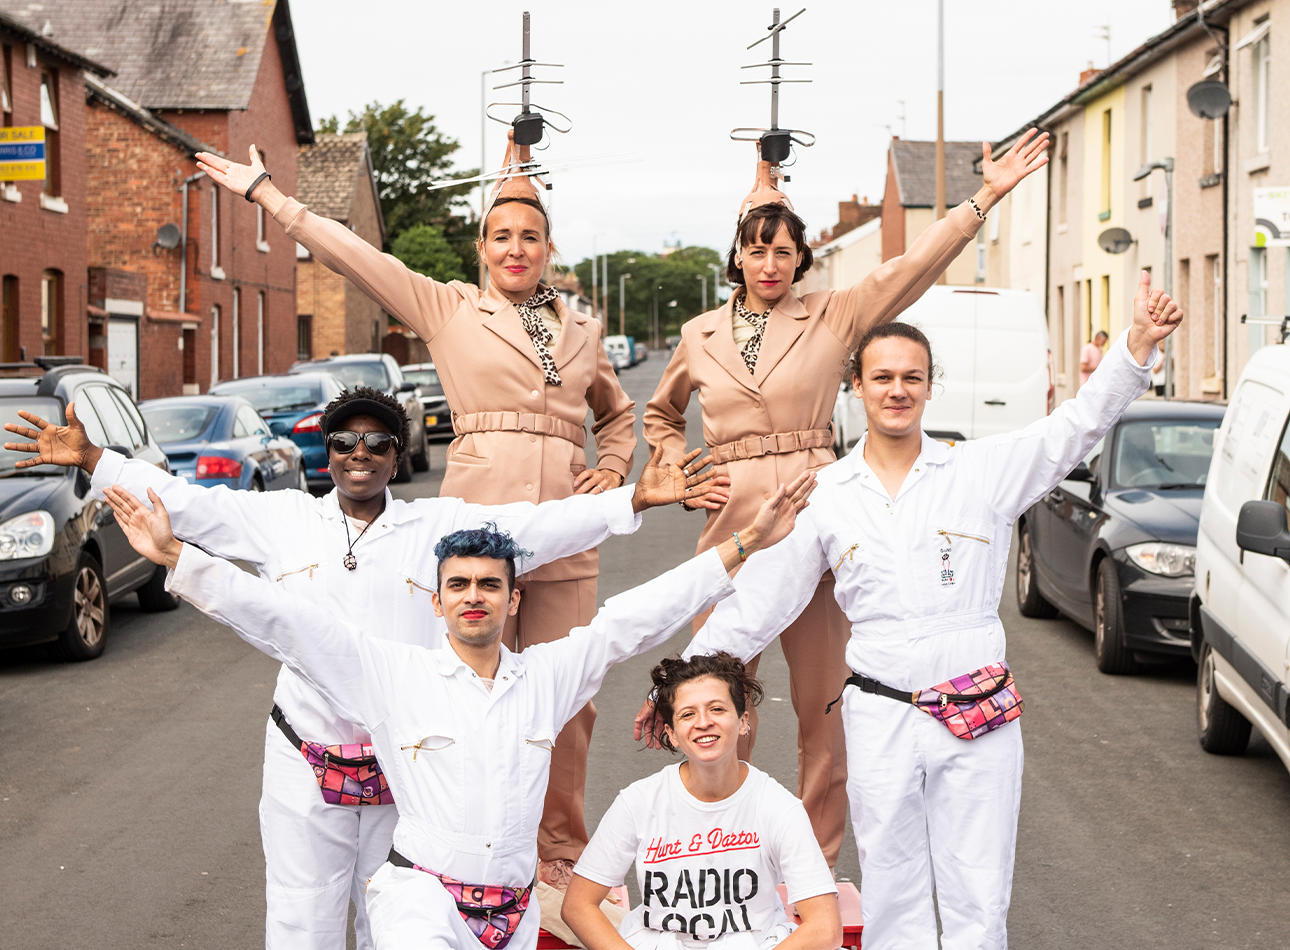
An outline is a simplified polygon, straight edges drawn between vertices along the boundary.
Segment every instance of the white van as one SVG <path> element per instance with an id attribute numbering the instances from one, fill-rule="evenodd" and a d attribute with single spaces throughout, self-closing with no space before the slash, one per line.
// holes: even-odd
<path id="1" fill-rule="evenodd" d="M 933 286 L 897 319 L 920 328 L 931 341 L 934 359 L 944 372 L 934 386 L 923 417 L 923 428 L 931 436 L 949 441 L 976 438 L 1020 429 L 1052 412 L 1053 386 L 1047 322 L 1038 294 L 1001 288 Z M 867 427 L 863 407 L 846 378 L 838 397 L 833 417 L 838 454 L 854 445 Z"/>
<path id="2" fill-rule="evenodd" d="M 1198 728 L 1201 747 L 1215 754 L 1241 754 L 1247 745 L 1253 723 L 1290 769 L 1290 533 L 1287 529 L 1287 510 L 1290 506 L 1290 347 L 1275 344 L 1256 351 L 1242 374 L 1216 440 L 1201 509 L 1195 567 L 1196 586 L 1191 603 L 1192 647 L 1198 666 Z"/>
<path id="3" fill-rule="evenodd" d="M 632 340 L 626 335 L 611 335 L 604 338 L 603 343 L 608 358 L 615 371 L 631 367 L 635 363 Z"/>

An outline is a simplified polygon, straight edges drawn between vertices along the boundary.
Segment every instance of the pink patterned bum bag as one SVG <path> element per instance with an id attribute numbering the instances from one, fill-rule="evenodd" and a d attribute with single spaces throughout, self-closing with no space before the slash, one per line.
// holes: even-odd
<path id="1" fill-rule="evenodd" d="M 313 769 L 324 801 L 330 804 L 347 805 L 380 805 L 393 803 L 393 794 L 369 744 L 347 744 L 329 745 L 303 740 L 295 732 L 276 703 L 271 712 L 271 718 L 293 746 L 298 750 Z"/>
<path id="2" fill-rule="evenodd" d="M 970 741 L 1019 717 L 1025 707 L 1006 662 L 1000 662 L 953 678 L 936 686 L 911 692 L 898 690 L 854 672 L 845 682 L 845 686 L 854 686 L 864 691 L 911 704 L 940 721 L 958 738 Z M 840 699 L 840 695 L 826 707 L 826 715 Z"/>
<path id="3" fill-rule="evenodd" d="M 453 899 L 464 922 L 480 943 L 491 950 L 504 950 L 516 931 L 529 905 L 533 886 L 518 888 L 496 885 L 474 885 L 461 882 L 414 863 L 392 848 L 388 856 L 388 862 L 396 866 L 414 869 L 430 874 L 438 879 Z"/>

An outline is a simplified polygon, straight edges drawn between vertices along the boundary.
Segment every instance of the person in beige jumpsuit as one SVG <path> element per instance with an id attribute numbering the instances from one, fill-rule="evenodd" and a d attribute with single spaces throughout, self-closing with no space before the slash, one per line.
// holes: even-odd
<path id="1" fill-rule="evenodd" d="M 457 280 L 444 284 L 409 270 L 401 261 L 374 248 L 339 223 L 312 214 L 299 202 L 280 193 L 268 179 L 254 184 L 265 170 L 253 148 L 250 166 L 237 165 L 203 152 L 201 167 L 218 182 L 262 205 L 287 232 L 329 268 L 343 275 L 426 342 L 453 412 L 456 439 L 450 445 L 441 493 L 482 504 L 559 499 L 577 492 L 598 492 L 620 486 L 631 468 L 635 446 L 633 402 L 623 391 L 601 345 L 599 324 L 591 317 L 568 309 L 540 280 L 551 250 L 549 225 L 530 178 L 514 177 L 502 180 L 482 225 L 480 247 L 491 275 L 487 291 Z M 554 739 L 550 781 L 539 833 L 540 877 L 548 884 L 563 885 L 588 840 L 583 813 L 587 753 L 596 711 L 590 702 Z M 564 637 L 572 628 L 587 625 L 596 613 L 598 554 L 595 549 L 550 563 L 522 577 L 519 615 L 510 621 L 504 638 L 512 651 Z M 593 414 L 597 469 L 587 469 L 584 424 L 589 407 Z M 526 158 L 511 145 L 504 168 Z"/>
<path id="2" fill-rule="evenodd" d="M 888 260 L 852 288 L 795 296 L 788 288 L 811 265 L 803 225 L 798 231 L 795 268 L 790 260 L 777 297 L 760 285 L 760 264 L 749 265 L 755 298 L 741 285 L 725 305 L 690 320 L 682 327 L 681 340 L 644 414 L 644 438 L 653 447 L 662 447 L 664 460 L 674 460 L 686 454 L 685 414 L 692 392 L 699 392 L 704 439 L 717 465 L 724 465 L 730 480 L 730 502 L 722 508 L 709 511 L 697 545 L 700 552 L 723 541 L 756 511 L 767 492 L 805 471 L 814 471 L 835 461 L 831 423 L 837 394 L 852 348 L 871 326 L 891 320 L 919 298 L 976 235 L 986 211 L 1033 169 L 1047 137 L 1026 137 L 996 164 L 985 151 L 984 184 L 978 193 L 925 231 L 902 256 Z M 779 637 L 790 672 L 791 700 L 799 720 L 799 792 L 829 866 L 835 865 L 846 829 L 846 761 L 841 716 L 825 717 L 825 703 L 842 691 L 848 672 L 844 654 L 851 628 L 834 597 L 832 573 L 824 575 L 810 603 Z M 740 223 L 765 205 L 783 205 L 799 226 L 772 166 L 761 160 L 753 192 L 741 203 Z M 727 270 L 733 284 L 744 285 L 743 258 L 761 259 L 737 237 Z M 764 315 L 764 330 L 750 360 L 743 351 L 756 328 L 738 313 L 737 301 Z M 773 244 L 793 250 L 788 227 L 782 223 Z M 755 715 L 740 756 L 747 759 L 756 738 Z M 695 620 L 696 631 L 706 618 L 706 613 Z M 748 666 L 755 676 L 757 658 Z M 752 243 L 764 243 L 755 232 Z"/>

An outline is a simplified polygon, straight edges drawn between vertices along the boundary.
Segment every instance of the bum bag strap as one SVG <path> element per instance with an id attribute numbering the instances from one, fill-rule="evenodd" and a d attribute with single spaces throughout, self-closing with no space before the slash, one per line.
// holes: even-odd
<path id="1" fill-rule="evenodd" d="M 307 743 L 301 739 L 291 726 L 280 707 L 275 703 L 271 711 L 271 718 L 279 729 L 298 752 L 302 750 Z M 332 755 L 324 751 L 323 757 L 326 762 L 331 763 L 344 767 L 359 767 L 374 764 L 376 760 L 374 756 L 357 759 L 350 759 Z M 315 742 L 314 746 L 321 745 Z"/>
<path id="2" fill-rule="evenodd" d="M 496 907 L 481 907 L 455 902 L 459 913 L 468 916 L 486 919 L 501 914 L 505 914 L 515 909 L 522 897 L 518 892 L 529 890 L 535 885 L 531 884 L 528 888 L 509 888 L 517 893 L 516 897 L 509 901 Z M 415 864 L 392 847 L 387 857 L 387 861 L 394 866 L 425 871 L 436 877 L 440 876 Z"/>
<path id="3" fill-rule="evenodd" d="M 878 681 L 853 672 L 844 683 L 843 692 L 846 687 L 853 686 L 864 692 L 873 693 L 910 704 L 914 704 L 914 694 L 910 692 L 897 690 Z M 826 706 L 826 715 L 831 711 L 832 707 L 842 700 L 841 692 L 837 698 Z"/>

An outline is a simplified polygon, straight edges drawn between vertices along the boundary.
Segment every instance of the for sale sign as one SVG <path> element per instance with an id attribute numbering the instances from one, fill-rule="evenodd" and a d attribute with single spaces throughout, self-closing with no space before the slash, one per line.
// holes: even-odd
<path id="1" fill-rule="evenodd" d="M 1256 229 L 1254 247 L 1282 246 L 1290 246 L 1290 187 L 1254 189 L 1253 200 Z"/>
<path id="2" fill-rule="evenodd" d="M 43 180 L 46 176 L 45 147 L 45 128 L 41 126 L 0 128 L 0 181 L 31 180 Z"/>

